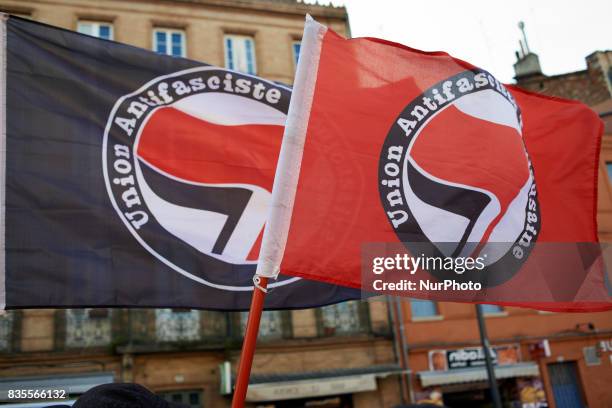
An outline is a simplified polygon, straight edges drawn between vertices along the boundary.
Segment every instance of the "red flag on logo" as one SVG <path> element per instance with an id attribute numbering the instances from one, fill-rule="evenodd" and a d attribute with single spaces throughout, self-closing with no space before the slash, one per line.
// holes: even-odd
<path id="1" fill-rule="evenodd" d="M 272 212 L 264 233 L 258 275 L 271 277 L 281 273 L 379 292 L 400 294 L 439 300 L 499 302 L 559 310 L 591 310 L 611 308 L 596 225 L 597 171 L 602 124 L 597 115 L 581 103 L 545 97 L 504 85 L 487 72 L 441 52 L 423 52 L 378 39 L 345 39 L 311 19 L 307 21 L 297 75 L 274 186 Z"/>

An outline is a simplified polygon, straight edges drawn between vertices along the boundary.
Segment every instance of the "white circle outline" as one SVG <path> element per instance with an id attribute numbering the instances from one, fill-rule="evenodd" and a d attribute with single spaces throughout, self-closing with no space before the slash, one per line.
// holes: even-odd
<path id="1" fill-rule="evenodd" d="M 107 159 L 106 159 L 108 135 L 117 111 L 125 99 L 129 98 L 143 92 L 148 87 L 162 80 L 200 71 L 218 70 L 233 73 L 237 72 L 219 67 L 209 66 L 191 68 L 157 77 L 144 84 L 137 90 L 118 99 L 110 113 L 104 133 L 103 137 L 102 154 L 102 163 L 103 173 L 108 195 L 114 208 L 127 228 L 141 245 L 150 253 L 167 266 L 186 277 L 204 285 L 217 289 L 231 291 L 252 291 L 255 286 L 236 286 L 215 284 L 188 272 L 169 261 L 149 246 L 137 233 L 121 211 L 118 206 L 111 189 L 107 168 Z M 298 276 L 279 282 L 272 283 L 267 287 L 272 288 L 283 286 L 301 280 Z M 269 84 L 273 86 L 283 88 L 290 91 L 292 90 L 289 88 L 249 74 L 237 73 Z M 134 160 L 134 154 L 132 150 L 132 160 Z"/>

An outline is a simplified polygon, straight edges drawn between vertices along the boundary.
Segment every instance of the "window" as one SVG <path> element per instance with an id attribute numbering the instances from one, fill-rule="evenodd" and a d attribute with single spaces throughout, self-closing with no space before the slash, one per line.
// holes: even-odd
<path id="1" fill-rule="evenodd" d="M 97 310 L 93 309 L 68 309 L 66 312 L 66 347 L 88 347 L 105 346 L 110 344 L 112 335 L 111 326 L 111 311 L 104 309 Z"/>
<path id="2" fill-rule="evenodd" d="M 256 66 L 254 40 L 253 37 L 241 35 L 226 35 L 224 39 L 225 45 L 225 64 L 227 68 L 253 75 L 256 74 Z"/>
<path id="3" fill-rule="evenodd" d="M 294 61 L 296 68 L 299 60 L 300 51 L 301 47 L 301 42 L 299 41 L 294 41 L 292 44 L 292 49 Z"/>
<path id="4" fill-rule="evenodd" d="M 495 305 L 486 304 L 482 304 L 481 307 L 482 307 L 482 311 L 484 315 L 491 314 L 499 314 L 503 312 L 503 308 L 501 306 Z"/>
<path id="5" fill-rule="evenodd" d="M 588 347 L 583 347 L 583 352 L 585 364 L 588 366 L 596 366 L 601 365 L 601 355 L 598 350 L 596 346 L 586 346 Z"/>
<path id="6" fill-rule="evenodd" d="M 427 300 L 414 299 L 410 299 L 412 316 L 413 320 L 415 319 L 431 317 L 438 315 L 437 311 L 437 307 L 435 302 Z"/>
<path id="7" fill-rule="evenodd" d="M 202 392 L 198 390 L 189 390 L 185 391 L 172 391 L 160 392 L 159 395 L 167 401 L 176 403 L 183 404 L 190 408 L 199 408 L 204 407 L 202 403 L 203 399 Z"/>
<path id="8" fill-rule="evenodd" d="M 6 352 L 11 351 L 11 341 L 13 321 L 13 312 L 8 312 L 0 316 L 0 352 Z"/>
<path id="9" fill-rule="evenodd" d="M 225 338 L 227 334 L 227 320 L 226 313 L 222 312 L 212 311 L 199 311 L 200 315 L 201 333 L 204 338 L 213 339 Z"/>
<path id="10" fill-rule="evenodd" d="M 264 311 L 261 317 L 258 338 L 273 339 L 278 339 L 283 338 L 283 312 L 279 311 Z M 240 315 L 241 331 L 243 335 L 245 334 L 246 326 L 248 319 L 248 312 L 241 312 Z"/>
<path id="11" fill-rule="evenodd" d="M 197 310 L 181 309 L 156 309 L 155 328 L 156 326 L 156 336 L 159 341 L 195 341 L 200 339 L 200 330 L 201 326 L 200 319 L 200 315 Z"/>
<path id="12" fill-rule="evenodd" d="M 104 22 L 88 21 L 79 21 L 77 25 L 77 31 L 80 33 L 85 34 L 103 39 L 109 40 L 113 40 L 113 27 L 111 23 Z"/>
<path id="13" fill-rule="evenodd" d="M 185 34 L 184 30 L 158 28 L 153 31 L 153 48 L 155 52 L 176 57 L 186 57 Z"/>
<path id="14" fill-rule="evenodd" d="M 349 301 L 323 307 L 321 309 L 323 329 L 323 333 L 327 335 L 357 333 L 361 331 L 363 325 L 360 310 L 360 303 L 357 301 Z"/>
<path id="15" fill-rule="evenodd" d="M 606 162 L 606 167 L 608 175 L 610 182 L 612 182 L 612 162 Z"/>

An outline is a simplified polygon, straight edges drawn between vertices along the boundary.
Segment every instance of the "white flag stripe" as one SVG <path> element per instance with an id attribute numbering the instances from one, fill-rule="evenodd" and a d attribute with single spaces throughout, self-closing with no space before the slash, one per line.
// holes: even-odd
<path id="1" fill-rule="evenodd" d="M 494 263 L 510 249 L 521 234 L 523 230 L 525 222 L 530 189 L 533 183 L 533 179 L 531 175 L 519 193 L 510 204 L 506 212 L 502 218 L 492 231 L 487 244 L 480 253 L 487 254 L 486 265 Z M 507 243 L 503 247 L 500 243 Z"/>
<path id="2" fill-rule="evenodd" d="M 175 236 L 205 254 L 231 263 L 242 264 L 257 263 L 247 259 L 265 223 L 271 194 L 264 188 L 254 185 L 238 183 L 202 183 L 189 181 L 172 175 L 153 165 L 140 156 L 136 162 L 137 177 L 143 186 L 143 195 L 153 203 L 149 206 L 153 215 L 163 227 Z M 143 176 L 140 167 L 141 163 L 163 176 L 182 183 L 193 185 L 215 187 L 232 187 L 251 190 L 252 195 L 222 254 L 213 254 L 212 249 L 227 219 L 227 216 L 210 211 L 190 209 L 169 203 L 161 198 L 151 190 Z M 184 222 L 188 215 L 193 218 L 190 225 Z M 194 230 L 194 225 L 208 225 L 206 229 L 196 227 Z M 210 218 L 211 224 L 207 223 Z"/>
<path id="3" fill-rule="evenodd" d="M 212 93 L 202 93 L 179 100 L 170 106 L 193 117 L 212 123 L 219 125 L 233 126 L 254 124 L 252 125 L 272 125 L 285 126 L 286 115 L 282 112 L 265 104 L 246 97 L 238 97 L 234 94 Z"/>
<path id="4" fill-rule="evenodd" d="M 173 235 L 189 244 L 199 251 L 206 254 L 210 254 L 217 239 L 227 219 L 226 215 L 210 211 L 196 209 L 184 207 L 168 202 L 157 195 L 148 185 L 142 174 L 139 160 L 135 161 L 136 167 L 136 172 L 140 188 L 144 199 L 151 213 L 160 224 L 164 228 Z"/>
<path id="5" fill-rule="evenodd" d="M 522 129 L 517 117 L 516 110 L 502 95 L 492 89 L 487 89 L 466 95 L 458 99 L 454 104 L 455 107 L 465 114 L 484 120 L 501 125 L 507 126 L 513 128 L 522 136 Z"/>

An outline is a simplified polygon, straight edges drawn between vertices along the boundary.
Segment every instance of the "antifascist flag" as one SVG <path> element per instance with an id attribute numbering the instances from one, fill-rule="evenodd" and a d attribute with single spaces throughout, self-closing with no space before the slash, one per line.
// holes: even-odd
<path id="1" fill-rule="evenodd" d="M 180 58 L 176 58 L 12 17 L 2 20 L 2 98 L 2 249 L 0 275 L 0 302 L 5 308 L 103 306 L 178 307 L 232 310 L 248 308 L 261 237 L 271 197 L 271 190 L 291 89 L 260 78 Z M 355 290 L 283 276 L 273 286 L 266 308 L 288 308 L 318 306 L 360 296 Z"/>
<path id="2" fill-rule="evenodd" d="M 366 291 L 441 300 L 493 302 L 559 310 L 597 310 L 611 307 L 596 223 L 596 192 L 601 123 L 596 114 L 580 103 L 535 95 L 502 84 L 486 71 L 441 52 L 426 53 L 380 39 L 345 39 L 311 19 L 307 19 L 299 64 L 273 191 L 272 212 L 265 229 L 258 274 L 272 278 L 277 272 L 358 288 Z"/>

